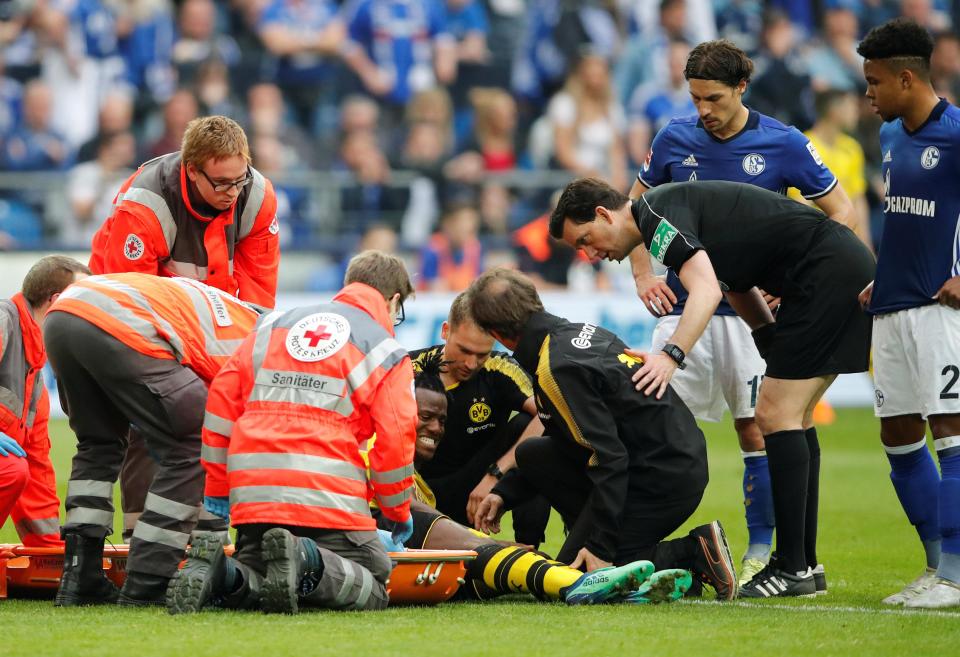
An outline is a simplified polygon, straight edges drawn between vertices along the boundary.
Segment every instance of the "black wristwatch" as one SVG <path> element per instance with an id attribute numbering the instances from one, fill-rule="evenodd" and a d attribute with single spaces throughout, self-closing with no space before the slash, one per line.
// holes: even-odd
<path id="1" fill-rule="evenodd" d="M 492 463 L 487 469 L 487 473 L 495 478 L 495 479 L 500 480 L 503 478 L 504 474 L 500 469 L 497 463 Z"/>
<path id="2" fill-rule="evenodd" d="M 675 344 L 669 343 L 664 345 L 662 351 L 672 359 L 676 363 L 678 368 L 682 370 L 686 368 L 685 359 L 685 352 Z"/>

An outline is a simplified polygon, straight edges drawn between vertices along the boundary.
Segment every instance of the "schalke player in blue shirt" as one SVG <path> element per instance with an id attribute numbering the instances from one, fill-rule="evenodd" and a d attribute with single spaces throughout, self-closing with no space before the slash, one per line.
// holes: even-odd
<path id="1" fill-rule="evenodd" d="M 649 189 L 669 182 L 719 180 L 747 183 L 783 194 L 792 186 L 834 220 L 844 223 L 856 217 L 852 203 L 807 137 L 795 128 L 745 107 L 742 102 L 754 65 L 742 50 L 726 39 L 701 43 L 690 53 L 684 72 L 698 114 L 674 119 L 658 133 L 629 196 L 638 198 Z M 745 465 L 743 481 L 749 544 L 740 569 L 740 585 L 747 583 L 769 561 L 774 525 L 774 511 L 764 436 L 753 419 L 759 388 L 766 367 L 751 338 L 750 329 L 724 300 L 690 355 L 687 369 L 676 374 L 671 383 L 697 418 L 716 422 L 729 407 L 737 431 Z M 687 295 L 674 271 L 668 269 L 666 281 L 654 275 L 647 252 L 641 245 L 630 255 L 639 294 L 649 311 L 659 318 L 653 337 L 654 353 L 672 342 Z M 818 498 L 819 448 L 815 426 L 805 427 L 811 457 L 809 506 L 806 515 L 806 553 L 821 593 L 826 593 L 826 579 L 815 552 Z M 772 311 L 780 301 L 767 295 Z"/>
<path id="2" fill-rule="evenodd" d="M 861 302 L 874 316 L 875 412 L 881 423 L 881 439 L 891 466 L 891 480 L 909 521 L 915 526 L 926 552 L 926 572 L 883 602 L 921 608 L 960 606 L 960 218 L 960 109 L 937 97 L 930 80 L 930 58 L 934 42 L 926 30 L 913 21 L 897 19 L 873 29 L 857 48 L 864 60 L 868 99 L 885 122 L 880 131 L 885 221 L 875 279 L 861 294 Z M 926 421 L 930 426 L 942 473 L 937 472 L 925 440 Z"/>

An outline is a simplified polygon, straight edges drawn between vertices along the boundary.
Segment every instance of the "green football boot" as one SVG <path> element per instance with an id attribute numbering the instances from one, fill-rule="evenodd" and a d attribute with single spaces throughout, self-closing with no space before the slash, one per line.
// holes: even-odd
<path id="1" fill-rule="evenodd" d="M 640 586 L 654 573 L 655 567 L 650 561 L 640 560 L 622 566 L 599 569 L 581 576 L 578 580 L 563 591 L 563 600 L 570 605 L 600 604 L 628 594 Z"/>
<path id="2" fill-rule="evenodd" d="M 679 569 L 668 569 L 655 572 L 642 584 L 638 590 L 629 594 L 622 599 L 623 603 L 640 604 L 656 604 L 675 601 L 681 598 L 689 589 L 693 580 L 690 571 Z"/>

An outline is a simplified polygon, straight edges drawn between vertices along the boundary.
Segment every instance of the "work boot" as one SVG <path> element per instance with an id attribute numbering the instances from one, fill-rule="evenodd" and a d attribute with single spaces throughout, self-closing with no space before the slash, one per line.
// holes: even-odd
<path id="1" fill-rule="evenodd" d="M 170 582 L 167 592 L 166 604 L 169 613 L 173 614 L 198 612 L 206 606 L 211 605 L 215 606 L 228 593 L 227 580 L 228 557 L 224 553 L 222 540 L 218 534 L 210 532 L 194 534 L 191 545 L 187 552 L 187 561 Z"/>
<path id="2" fill-rule="evenodd" d="M 262 584 L 261 605 L 264 612 L 271 613 L 297 614 L 299 610 L 299 596 L 307 594 L 315 588 L 321 566 L 316 544 L 311 539 L 297 537 L 283 528 L 273 528 L 264 533 L 261 544 L 263 560 L 266 566 L 266 575 Z"/>
<path id="3" fill-rule="evenodd" d="M 166 604 L 166 593 L 170 580 L 169 578 L 149 573 L 129 572 L 117 600 L 119 606 L 139 607 L 146 606 L 161 606 Z"/>
<path id="4" fill-rule="evenodd" d="M 105 575 L 103 569 L 103 538 L 84 537 L 76 533 L 67 533 L 65 537 L 64 568 L 54 605 L 60 607 L 106 604 L 112 604 L 117 600 L 118 592 L 117 588 Z"/>

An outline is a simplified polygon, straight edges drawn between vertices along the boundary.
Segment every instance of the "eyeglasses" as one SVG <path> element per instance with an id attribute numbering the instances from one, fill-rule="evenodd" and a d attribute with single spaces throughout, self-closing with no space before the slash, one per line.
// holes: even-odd
<path id="1" fill-rule="evenodd" d="M 399 301 L 399 307 L 397 315 L 394 319 L 393 323 L 394 327 L 398 326 L 404 322 L 405 318 L 405 313 L 403 303 L 402 301 Z"/>
<path id="2" fill-rule="evenodd" d="M 216 182 L 209 177 L 203 170 L 198 168 L 200 172 L 212 187 L 214 191 L 220 193 L 228 191 L 235 186 L 239 192 L 244 187 L 251 183 L 253 178 L 252 173 L 248 170 L 245 177 L 241 180 L 233 182 Z"/>

